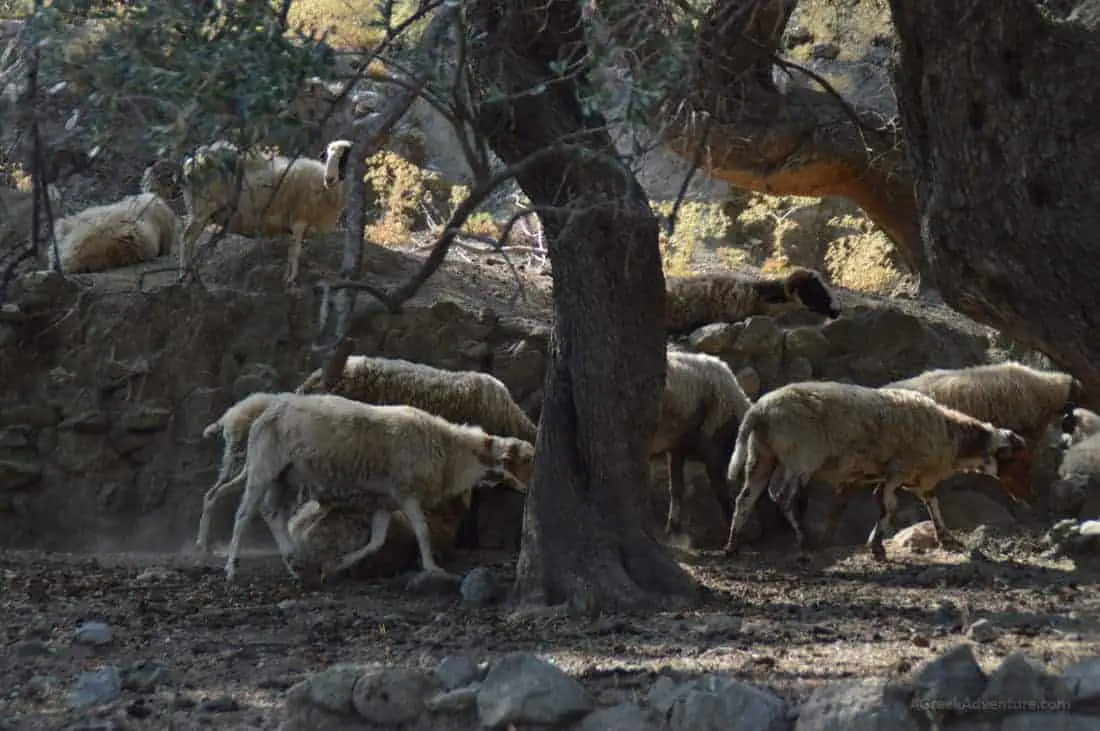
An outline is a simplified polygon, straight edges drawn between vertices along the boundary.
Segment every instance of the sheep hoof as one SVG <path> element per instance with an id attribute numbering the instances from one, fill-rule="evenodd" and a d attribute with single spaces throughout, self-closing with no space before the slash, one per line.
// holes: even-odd
<path id="1" fill-rule="evenodd" d="M 873 558 L 877 561 L 882 562 L 886 562 L 886 554 L 884 546 L 880 543 L 871 545 L 871 551 Z"/>
<path id="2" fill-rule="evenodd" d="M 736 554 L 739 550 L 739 546 L 738 542 L 730 540 L 726 545 L 723 550 L 724 554 L 727 556 L 731 556 Z"/>

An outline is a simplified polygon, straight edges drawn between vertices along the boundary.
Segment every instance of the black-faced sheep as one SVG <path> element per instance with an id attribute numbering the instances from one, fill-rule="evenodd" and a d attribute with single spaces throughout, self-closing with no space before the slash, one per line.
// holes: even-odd
<path id="1" fill-rule="evenodd" d="M 705 275 L 669 279 L 666 294 L 666 331 L 671 335 L 689 332 L 707 324 L 719 322 L 738 322 L 751 316 L 777 314 L 801 307 L 833 319 L 841 316 L 840 302 L 819 273 L 811 269 L 797 268 L 783 278 L 763 278 L 740 274 Z"/>
<path id="2" fill-rule="evenodd" d="M 916 494 L 926 506 L 941 542 L 948 534 L 934 491 L 939 482 L 957 472 L 973 468 L 994 473 L 998 463 L 1025 448 L 1020 436 L 945 407 L 920 393 L 896 389 L 878 389 L 832 382 L 806 382 L 787 385 L 761 397 L 749 410 L 742 423 L 727 475 L 732 484 L 745 469 L 745 485 L 738 495 L 726 550 L 731 554 L 760 494 L 767 488 L 794 529 L 801 548 L 805 540 L 794 511 L 795 502 L 811 478 L 836 485 L 880 477 L 886 484 L 875 493 L 881 515 L 867 541 L 876 559 L 885 559 L 882 534 L 893 527 L 897 505 L 896 489 L 903 486 Z"/>
<path id="3" fill-rule="evenodd" d="M 454 424 L 416 408 L 405 406 L 375 406 L 332 395 L 292 395 L 283 397 L 262 413 L 250 430 L 245 468 L 232 482 L 245 480 L 245 493 L 237 512 L 226 564 L 227 580 L 234 581 L 243 531 L 267 493 L 291 472 L 307 486 L 311 497 L 324 508 L 354 511 L 367 501 L 381 497 L 387 500 L 372 517 L 370 541 L 362 548 L 343 556 L 326 574 L 340 572 L 378 550 L 385 540 L 392 512 L 399 509 L 408 519 L 416 538 L 424 571 L 442 571 L 432 556 L 429 529 L 422 510 L 468 492 L 482 479 L 508 480 L 518 489 L 525 490 L 534 462 L 534 446 L 522 440 L 488 435 L 479 427 Z M 284 523 L 272 528 L 287 566 L 294 546 Z"/>
<path id="4" fill-rule="evenodd" d="M 452 422 L 476 424 L 490 434 L 515 438 L 534 443 L 538 428 L 513 399 L 506 386 L 498 379 L 487 373 L 472 371 L 451 371 L 401 359 L 354 355 L 348 357 L 340 378 L 330 393 L 363 402 L 379 405 L 410 405 Z M 318 368 L 295 391 L 303 394 L 323 392 L 323 372 Z"/>
<path id="5" fill-rule="evenodd" d="M 179 237 L 180 219 L 165 200 L 152 192 L 128 196 L 111 204 L 89 207 L 76 214 L 57 219 L 54 224 L 54 235 L 57 241 L 57 253 L 62 271 L 69 273 L 82 273 L 102 271 L 147 261 L 169 253 Z M 51 266 L 57 261 L 53 247 L 48 247 Z"/>
<path id="6" fill-rule="evenodd" d="M 724 361 L 711 355 L 675 350 L 670 348 L 667 352 L 666 382 L 659 414 L 657 430 L 650 443 L 650 456 L 667 455 L 670 502 L 666 530 L 669 534 L 681 529 L 681 501 L 685 492 L 684 473 L 685 460 L 690 459 L 702 462 L 728 522 L 733 514 L 725 476 L 725 468 L 730 458 L 738 426 L 751 404 L 732 371 Z"/>
<path id="7" fill-rule="evenodd" d="M 184 274 L 197 239 L 209 223 L 224 225 L 229 233 L 255 237 L 291 235 L 285 281 L 289 286 L 297 281 L 303 239 L 307 232 L 322 233 L 335 230 L 344 212 L 349 187 L 347 177 L 348 155 L 353 143 L 346 140 L 334 140 L 327 145 L 324 160 L 242 153 L 231 143 L 220 141 L 199 148 L 183 163 L 179 174 L 188 221 L 183 237 L 180 259 L 180 275 Z"/>
<path id="8" fill-rule="evenodd" d="M 887 384 L 882 388 L 911 390 L 929 396 L 942 405 L 1003 428 L 1010 429 L 1025 439 L 1030 447 L 1002 471 L 1001 481 L 1008 493 L 1017 500 L 1030 501 L 1033 497 L 1030 479 L 1031 450 L 1038 444 L 1053 420 L 1060 414 L 1072 414 L 1082 391 L 1082 383 L 1069 374 L 1035 369 L 1015 361 L 957 369 L 938 369 L 927 371 L 915 377 Z"/>
<path id="9" fill-rule="evenodd" d="M 1100 433 L 1100 415 L 1090 410 L 1082 408 L 1076 408 L 1062 416 L 1060 445 L 1061 449 L 1067 449 L 1095 435 Z"/>

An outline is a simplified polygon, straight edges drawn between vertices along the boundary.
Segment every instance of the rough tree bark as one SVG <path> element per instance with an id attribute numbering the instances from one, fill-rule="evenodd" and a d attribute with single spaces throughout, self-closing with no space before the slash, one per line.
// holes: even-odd
<path id="1" fill-rule="evenodd" d="M 1042 15 L 1032 0 L 1003 0 L 994 6 L 969 0 L 891 0 L 893 18 L 901 40 L 901 61 L 896 82 L 899 104 L 917 179 L 916 196 L 934 277 L 946 302 L 959 311 L 1045 353 L 1084 382 L 1092 406 L 1100 406 L 1100 346 L 1095 336 L 1100 323 L 1100 298 L 1091 264 L 1100 227 L 1100 93 L 1090 72 L 1100 66 L 1100 41 L 1090 23 L 1058 22 Z"/>
<path id="2" fill-rule="evenodd" d="M 913 183 L 902 132 L 879 111 L 846 105 L 826 89 L 794 87 L 782 94 L 772 82 L 772 69 L 779 54 L 782 33 L 798 0 L 716 0 L 700 25 L 691 73 L 683 86 L 664 107 L 665 143 L 671 150 L 689 160 L 695 159 L 704 128 L 710 128 L 701 168 L 712 177 L 742 188 L 773 194 L 844 197 L 856 203 L 891 238 L 906 265 L 926 283 L 927 272 L 912 189 Z M 664 15 L 653 8 L 663 0 L 614 0 L 604 6 L 619 41 L 637 47 L 637 17 L 646 17 L 651 33 Z M 638 71 L 661 61 L 650 55 L 632 55 Z"/>
<path id="3" fill-rule="evenodd" d="M 555 208 L 540 212 L 553 269 L 554 323 L 533 483 L 526 503 L 523 543 L 517 571 L 516 598 L 521 604 L 571 604 L 583 610 L 625 608 L 662 600 L 671 595 L 694 596 L 697 585 L 644 529 L 638 490 L 648 479 L 647 443 L 655 424 L 665 368 L 664 283 L 657 241 L 657 224 L 642 190 L 627 168 L 610 155 L 615 150 L 607 131 L 595 129 L 603 120 L 585 120 L 579 106 L 577 80 L 558 82 L 549 65 L 552 61 L 584 59 L 578 3 L 568 0 L 477 0 L 469 10 L 470 60 L 481 96 L 477 125 L 499 157 L 512 165 L 565 140 L 573 144 L 521 171 L 517 181 L 536 206 Z"/>

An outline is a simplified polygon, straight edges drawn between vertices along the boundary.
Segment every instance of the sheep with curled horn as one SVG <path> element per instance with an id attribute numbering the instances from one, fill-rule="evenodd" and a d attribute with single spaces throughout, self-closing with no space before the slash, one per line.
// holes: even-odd
<path id="1" fill-rule="evenodd" d="M 785 276 L 769 278 L 732 273 L 669 278 L 666 289 L 666 331 L 671 335 L 683 334 L 711 323 L 740 321 L 755 315 L 775 315 L 801 307 L 834 320 L 841 315 L 841 304 L 820 273 L 810 269 L 796 268 Z"/>

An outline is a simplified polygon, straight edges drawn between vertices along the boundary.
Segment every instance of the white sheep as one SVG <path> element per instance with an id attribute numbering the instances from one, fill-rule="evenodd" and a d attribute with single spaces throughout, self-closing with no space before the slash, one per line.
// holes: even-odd
<path id="1" fill-rule="evenodd" d="M 667 454 L 667 462 L 670 500 L 666 529 L 667 534 L 681 529 L 681 503 L 685 491 L 684 468 L 686 459 L 698 460 L 705 466 L 709 481 L 721 505 L 727 522 L 732 518 L 732 509 L 724 470 L 730 458 L 737 429 L 751 403 L 729 366 L 722 360 L 712 355 L 677 350 L 670 347 L 667 351 L 666 381 L 661 403 L 656 432 L 650 442 L 650 457 Z"/>
<path id="2" fill-rule="evenodd" d="M 766 487 L 795 531 L 800 548 L 806 543 L 794 511 L 795 501 L 811 479 L 833 484 L 858 483 L 869 477 L 882 477 L 886 483 L 876 494 L 881 514 L 867 541 L 876 559 L 885 560 L 882 533 L 893 528 L 897 505 L 897 489 L 903 486 L 920 497 L 934 523 L 941 545 L 948 534 L 935 494 L 936 485 L 956 472 L 973 468 L 995 474 L 999 460 L 1010 458 L 1025 446 L 1021 436 L 945 407 L 923 394 L 897 389 L 878 389 L 833 382 L 807 382 L 790 384 L 764 395 L 751 407 L 743 420 L 726 476 L 732 484 L 745 469 L 745 483 L 737 498 L 726 551 L 732 553 L 760 494 Z"/>
<path id="3" fill-rule="evenodd" d="M 57 242 L 56 255 L 54 247 L 49 247 L 48 256 L 51 266 L 55 266 L 59 257 L 61 270 L 68 273 L 82 273 L 102 271 L 147 261 L 169 253 L 179 238 L 180 219 L 167 203 L 155 193 L 139 193 L 109 204 L 90 207 L 70 216 L 57 219 L 54 223 L 54 236 Z"/>
<path id="4" fill-rule="evenodd" d="M 324 160 L 242 153 L 232 144 L 221 140 L 198 149 L 182 165 L 180 179 L 189 220 L 184 232 L 180 257 L 180 276 L 184 276 L 195 242 L 209 223 L 223 224 L 229 233 L 250 236 L 274 236 L 290 234 L 290 241 L 285 281 L 290 286 L 297 281 L 301 251 L 306 232 L 321 233 L 335 230 L 344 212 L 349 186 L 347 175 L 348 154 L 353 144 L 347 140 L 334 140 L 327 145 Z"/>
<path id="5" fill-rule="evenodd" d="M 1072 413 L 1082 392 L 1082 383 L 1070 374 L 1036 369 L 1017 362 L 1006 362 L 955 369 L 933 369 L 914 377 L 887 384 L 882 388 L 911 390 L 929 396 L 942 405 L 1003 428 L 1010 429 L 1025 439 L 1029 446 L 1001 475 L 1001 481 L 1012 498 L 1026 502 L 1034 498 L 1030 479 L 1031 451 L 1040 440 L 1056 416 Z"/>
<path id="6" fill-rule="evenodd" d="M 671 335 L 687 333 L 709 323 L 741 321 L 755 315 L 772 315 L 802 307 L 831 319 L 839 318 L 841 311 L 839 300 L 818 272 L 803 268 L 796 268 L 784 277 L 767 278 L 738 274 L 701 275 L 668 279 L 666 287 L 666 331 Z"/>
<path id="7" fill-rule="evenodd" d="M 410 406 L 373 406 L 335 395 L 294 395 L 281 398 L 261 414 L 250 429 L 245 468 L 232 482 L 245 481 L 245 493 L 237 510 L 226 566 L 227 580 L 234 581 L 243 531 L 267 493 L 291 472 L 308 487 L 310 497 L 326 508 L 354 510 L 381 495 L 387 502 L 372 517 L 370 541 L 362 548 L 343 556 L 326 574 L 338 573 L 378 550 L 384 542 L 392 513 L 396 508 L 406 515 L 415 534 L 424 571 L 442 572 L 432 556 L 429 529 L 422 509 L 442 504 L 446 499 L 469 493 L 480 480 L 511 481 L 516 489 L 525 490 L 533 468 L 534 446 L 520 439 L 491 436 L 479 427 L 455 424 Z M 288 560 L 295 547 L 284 522 L 271 526 L 279 549 L 292 576 L 298 575 Z"/>
<path id="8" fill-rule="evenodd" d="M 452 422 L 476 424 L 490 434 L 515 438 L 534 443 L 538 428 L 513 399 L 506 386 L 498 379 L 487 373 L 472 371 L 452 371 L 402 359 L 353 355 L 348 357 L 340 378 L 329 393 L 363 402 L 379 405 L 410 405 Z M 323 371 L 317 368 L 295 391 L 303 394 L 323 392 Z"/>
<path id="9" fill-rule="evenodd" d="M 248 435 L 253 422 L 272 404 L 286 394 L 258 392 L 248 396 L 229 407 L 219 418 L 204 429 L 202 437 L 208 439 L 220 434 L 224 442 L 223 456 L 215 484 L 205 494 L 196 539 L 196 547 L 200 553 L 205 554 L 209 551 L 210 521 L 214 507 L 232 491 L 224 489 L 230 478 L 237 475 L 243 469 Z M 285 509 L 272 503 L 267 506 L 275 512 Z M 265 520 L 270 512 L 264 512 Z"/>
<path id="10" fill-rule="evenodd" d="M 1060 448 L 1068 449 L 1095 435 L 1100 433 L 1100 415 L 1090 410 L 1082 408 L 1075 408 L 1063 416 L 1061 428 Z"/>

